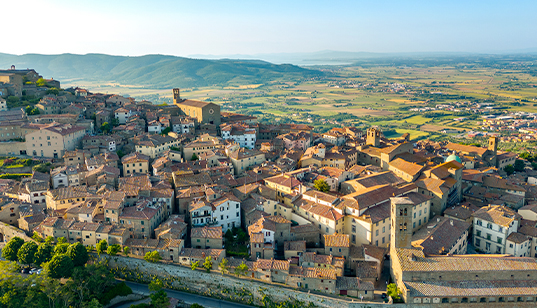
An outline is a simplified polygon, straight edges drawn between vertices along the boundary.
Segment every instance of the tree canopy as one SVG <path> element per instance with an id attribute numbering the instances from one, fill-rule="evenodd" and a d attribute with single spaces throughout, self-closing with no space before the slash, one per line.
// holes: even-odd
<path id="1" fill-rule="evenodd" d="M 46 243 L 41 243 L 38 247 L 35 256 L 34 264 L 38 265 L 38 266 L 42 264 L 42 263 L 49 262 L 51 259 L 53 255 L 54 250 L 53 246 L 50 245 L 45 242 Z"/>
<path id="2" fill-rule="evenodd" d="M 47 263 L 46 267 L 48 272 L 49 277 L 54 278 L 68 278 L 73 274 L 74 265 L 70 257 L 64 254 L 57 254 L 52 257 L 51 261 Z"/>
<path id="3" fill-rule="evenodd" d="M 147 252 L 144 257 L 144 260 L 149 261 L 147 262 L 155 263 L 161 260 L 162 259 L 158 251 L 154 251 L 150 252 Z"/>
<path id="4" fill-rule="evenodd" d="M 317 190 L 321 192 L 328 192 L 330 189 L 330 187 L 326 181 L 322 179 L 319 179 L 314 181 L 314 188 Z"/>
<path id="5" fill-rule="evenodd" d="M 67 250 L 67 255 L 70 257 L 72 261 L 74 266 L 83 266 L 87 262 L 89 257 L 88 254 L 86 247 L 85 247 L 80 243 L 76 243 L 69 245 L 69 246 Z"/>
<path id="6" fill-rule="evenodd" d="M 107 245 L 108 247 L 107 241 L 103 239 L 104 240 L 99 241 L 96 246 L 96 250 L 99 255 L 104 252 L 107 251 Z"/>
<path id="7" fill-rule="evenodd" d="M 38 246 L 35 242 L 31 241 L 28 241 L 23 244 L 18 251 L 17 255 L 20 263 L 23 264 L 29 265 L 35 263 L 35 256 L 37 252 L 38 248 Z"/>
<path id="8" fill-rule="evenodd" d="M 2 250 L 2 258 L 3 258 L 10 261 L 17 261 L 18 259 L 18 252 L 24 243 L 24 240 L 19 237 L 13 237 L 12 239 L 8 241 L 8 242 Z"/>
<path id="9" fill-rule="evenodd" d="M 212 261 L 210 256 L 207 256 L 204 261 L 203 266 L 205 268 L 206 272 L 210 272 L 212 268 Z"/>

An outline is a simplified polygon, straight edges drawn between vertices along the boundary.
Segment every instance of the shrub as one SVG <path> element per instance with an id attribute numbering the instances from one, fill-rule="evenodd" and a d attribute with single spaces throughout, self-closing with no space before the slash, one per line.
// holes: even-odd
<path id="1" fill-rule="evenodd" d="M 117 296 L 125 296 L 133 293 L 131 288 L 124 283 L 126 282 L 122 282 L 115 285 L 105 293 L 100 301 L 102 305 L 107 305 L 111 300 Z"/>

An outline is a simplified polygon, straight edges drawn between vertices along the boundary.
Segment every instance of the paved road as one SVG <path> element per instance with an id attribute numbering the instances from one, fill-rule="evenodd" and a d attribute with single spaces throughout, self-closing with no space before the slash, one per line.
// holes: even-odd
<path id="1" fill-rule="evenodd" d="M 209 308 L 251 308 L 252 306 L 245 305 L 231 302 L 224 301 L 217 299 L 211 298 L 173 290 L 165 289 L 169 297 L 177 298 L 186 302 L 184 303 L 197 303 L 205 307 Z M 146 295 L 150 294 L 148 287 L 148 285 L 125 281 L 126 284 L 136 293 L 140 293 Z M 118 307 L 124 308 L 130 307 L 131 303 L 130 304 L 124 305 Z"/>

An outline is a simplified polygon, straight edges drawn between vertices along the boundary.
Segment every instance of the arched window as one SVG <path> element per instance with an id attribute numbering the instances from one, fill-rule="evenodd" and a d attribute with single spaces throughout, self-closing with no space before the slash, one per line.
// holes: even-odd
<path id="1" fill-rule="evenodd" d="M 403 231 L 406 231 L 407 229 L 407 223 L 404 223 L 403 226 Z"/>
<path id="2" fill-rule="evenodd" d="M 404 230 L 403 229 L 403 224 L 400 224 L 400 231 Z"/>
<path id="3" fill-rule="evenodd" d="M 403 211 L 404 210 L 400 209 L 400 216 L 403 216 Z M 34 152 L 35 152 L 35 151 L 34 150 Z"/>
<path id="4" fill-rule="evenodd" d="M 407 216 L 407 210 L 405 207 L 404 212 L 404 216 Z"/>

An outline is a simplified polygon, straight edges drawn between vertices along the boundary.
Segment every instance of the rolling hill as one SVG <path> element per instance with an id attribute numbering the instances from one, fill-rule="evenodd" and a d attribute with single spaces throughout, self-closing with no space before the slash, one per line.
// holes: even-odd
<path id="1" fill-rule="evenodd" d="M 91 54 L 81 55 L 71 54 L 49 55 L 34 54 L 14 55 L 0 53 L 0 68 L 9 68 L 12 64 L 19 68 L 33 68 L 46 78 L 52 77 L 59 80 L 66 79 L 75 79 L 104 82 L 114 82 L 122 84 L 150 86 L 156 88 L 185 87 L 197 87 L 215 85 L 230 85 L 262 83 L 274 80 L 288 80 L 308 78 L 325 75 L 321 71 L 303 68 L 298 66 L 287 64 L 278 65 L 258 60 L 238 60 L 222 59 L 218 60 L 198 59 L 161 55 L 148 55 L 136 57 L 116 56 L 101 54 Z"/>

